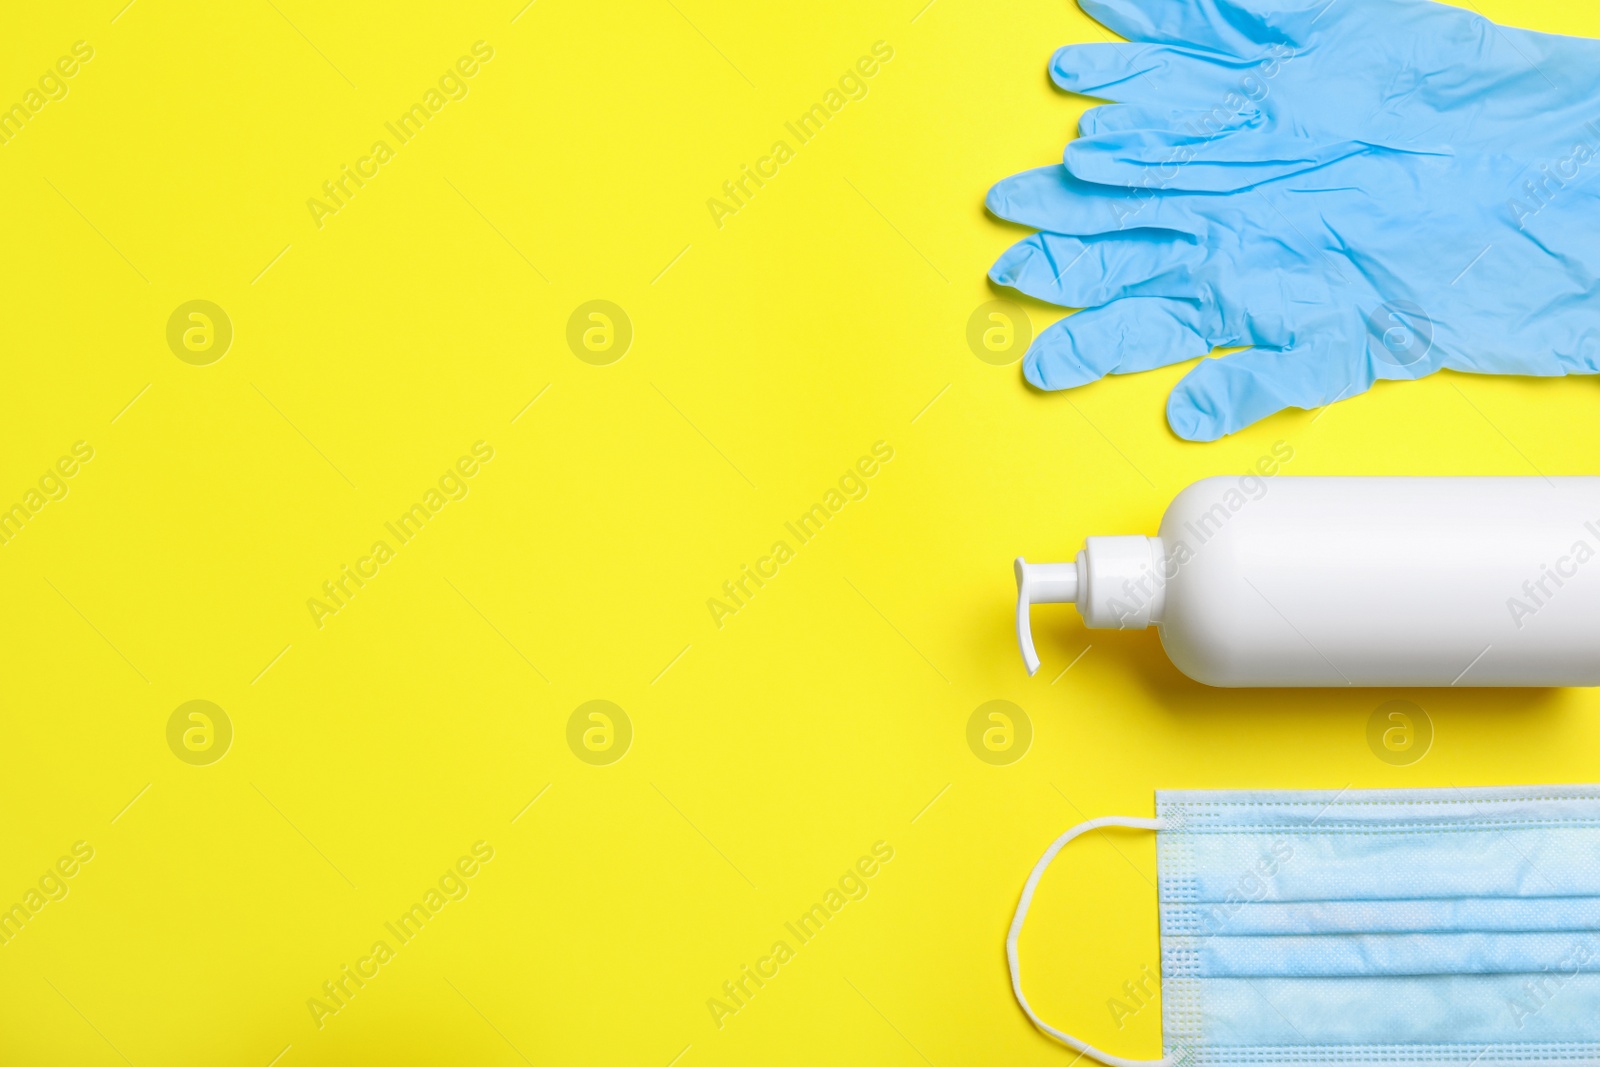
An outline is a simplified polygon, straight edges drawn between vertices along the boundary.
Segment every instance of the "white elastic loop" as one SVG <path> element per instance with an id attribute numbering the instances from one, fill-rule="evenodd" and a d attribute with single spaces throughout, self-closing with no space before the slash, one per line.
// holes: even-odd
<path id="1" fill-rule="evenodd" d="M 1052 843 L 1034 867 L 1024 886 L 1006 941 L 1007 957 L 1014 995 L 1025 1014 L 1040 1030 L 1062 1043 L 1110 1067 L 1169 1067 L 1176 1062 L 1176 1057 L 1167 1056 L 1157 1060 L 1127 1059 L 1104 1052 L 1044 1022 L 1034 1011 L 1023 993 L 1020 972 L 1018 944 L 1025 919 L 1037 886 L 1044 873 L 1064 846 L 1083 833 L 1108 826 L 1160 831 L 1164 825 L 1162 820 L 1112 816 L 1093 819 L 1081 823 L 1064 833 Z"/>

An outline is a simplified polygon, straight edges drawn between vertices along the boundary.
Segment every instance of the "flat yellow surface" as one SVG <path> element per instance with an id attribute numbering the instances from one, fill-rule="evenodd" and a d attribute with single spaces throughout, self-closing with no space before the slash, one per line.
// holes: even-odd
<path id="1" fill-rule="evenodd" d="M 1152 532 L 1169 498 L 1197 477 L 1244 471 L 1281 440 L 1294 450 L 1284 473 L 1596 473 L 1596 383 L 1435 376 L 1196 446 L 1170 435 L 1163 403 L 1182 366 L 1046 397 L 968 348 L 967 321 L 995 292 L 983 271 L 1022 231 L 984 215 L 983 192 L 1005 174 L 1055 160 L 1087 101 L 1053 91 L 1043 69 L 1053 47 L 1102 35 L 1065 0 L 753 5 L 694 0 L 413 4 L 99 0 L 11 7 L 0 40 L 0 103 L 50 93 L 0 148 L 5 221 L 0 505 L 24 508 L 0 549 L 0 598 L 6 605 L 0 906 L 17 905 L 0 945 L 0 1063 L 35 1064 L 1063 1064 L 1071 1057 L 1026 1025 L 1007 988 L 1001 940 L 1025 872 L 1054 833 L 1091 814 L 1150 814 L 1155 787 L 1335 787 L 1590 781 L 1600 778 L 1596 696 L 1582 692 L 1221 692 L 1189 683 L 1166 662 L 1155 634 L 1087 633 L 1069 608 L 1036 613 L 1044 670 L 1028 680 L 1013 642 L 1011 557 L 1063 558 L 1088 534 Z M 1045 882 L 1025 944 L 1030 992 L 1044 1014 L 1123 1054 L 1157 1055 L 1160 1012 L 1123 991 L 1157 963 L 1153 840 L 1126 833 L 1084 840 Z M 1432 725 L 1431 750 L 1404 767 L 1378 758 L 1366 739 L 1375 708 L 1409 699 Z M 1483 3 L 1488 16 L 1540 29 L 1600 35 L 1600 12 L 1572 3 Z M 1010 701 L 1021 758 L 996 766 L 968 745 L 969 719 L 993 700 Z M 788 128 L 833 89 L 842 106 L 805 140 Z M 707 207 L 750 168 L 769 175 L 730 212 Z M 803 539 L 790 528 L 817 503 L 833 514 Z M 425 126 L 389 129 L 434 90 Z M 804 938 L 790 928 L 817 903 L 831 914 Z M 1060 312 L 1030 303 L 1035 332 Z"/>

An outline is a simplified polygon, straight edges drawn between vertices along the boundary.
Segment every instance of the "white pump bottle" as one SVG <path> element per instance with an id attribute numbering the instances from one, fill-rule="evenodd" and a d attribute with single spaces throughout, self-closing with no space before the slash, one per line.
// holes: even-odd
<path id="1" fill-rule="evenodd" d="M 1031 604 L 1074 602 L 1090 628 L 1142 629 L 1154 624 L 1173 663 L 1191 678 L 1215 686 L 1600 686 L 1600 477 L 1210 477 L 1183 490 L 1168 508 L 1157 536 L 1089 537 L 1073 563 L 1017 563 L 1017 637 L 1030 675 L 1040 668 L 1030 629 Z"/>

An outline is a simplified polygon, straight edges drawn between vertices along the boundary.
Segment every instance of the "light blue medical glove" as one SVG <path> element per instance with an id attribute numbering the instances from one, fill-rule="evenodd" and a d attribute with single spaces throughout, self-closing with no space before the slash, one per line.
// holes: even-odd
<path id="1" fill-rule="evenodd" d="M 1140 44 L 1071 46 L 1056 53 L 1051 72 L 1062 87 L 1124 101 L 1088 111 L 1060 166 L 1020 174 L 993 187 L 987 203 L 996 215 L 1042 229 L 1004 254 L 990 271 L 992 280 L 1061 306 L 1087 308 L 1040 333 L 1023 364 L 1028 381 L 1055 390 L 1194 358 L 1217 346 L 1254 345 L 1253 350 L 1198 365 L 1176 386 L 1168 405 L 1169 424 L 1183 438 L 1211 441 L 1286 407 L 1314 408 L 1367 390 L 1375 380 L 1416 378 L 1439 369 L 1550 376 L 1600 369 L 1600 42 L 1499 28 L 1470 12 L 1416 0 L 1079 0 L 1088 13 Z"/>

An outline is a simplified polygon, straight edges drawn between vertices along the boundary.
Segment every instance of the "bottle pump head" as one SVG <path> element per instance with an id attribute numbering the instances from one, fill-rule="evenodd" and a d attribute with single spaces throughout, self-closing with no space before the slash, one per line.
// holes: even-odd
<path id="1" fill-rule="evenodd" d="M 1076 601 L 1079 587 L 1078 563 L 1048 563 L 1030 564 L 1018 556 L 1014 565 L 1018 591 L 1016 614 L 1017 639 L 1029 676 L 1035 675 L 1040 667 L 1031 632 L 1030 608 L 1033 603 L 1071 603 Z"/>
<path id="2" fill-rule="evenodd" d="M 1165 598 L 1165 583 L 1160 562 L 1165 556 L 1161 539 L 1147 536 L 1087 537 L 1086 546 L 1073 563 L 1029 563 L 1019 556 L 1014 565 L 1018 590 L 1016 624 L 1018 643 L 1030 677 L 1041 665 L 1031 636 L 1030 607 L 1036 603 L 1076 603 L 1087 628 L 1143 629 L 1160 621 Z"/>

